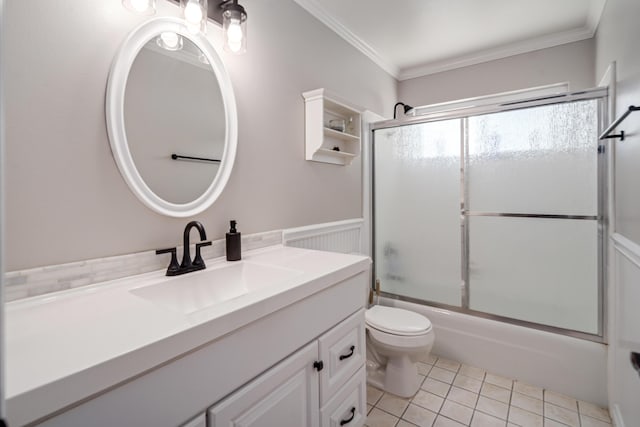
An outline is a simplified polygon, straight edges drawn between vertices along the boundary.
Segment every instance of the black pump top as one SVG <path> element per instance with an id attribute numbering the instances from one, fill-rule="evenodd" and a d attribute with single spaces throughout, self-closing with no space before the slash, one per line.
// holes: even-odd
<path id="1" fill-rule="evenodd" d="M 236 233 L 236 226 L 237 222 L 235 220 L 231 220 L 230 223 L 230 233 Z"/>

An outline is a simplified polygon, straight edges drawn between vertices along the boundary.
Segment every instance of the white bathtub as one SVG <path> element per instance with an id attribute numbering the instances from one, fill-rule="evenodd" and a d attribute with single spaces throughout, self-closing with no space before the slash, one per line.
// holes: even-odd
<path id="1" fill-rule="evenodd" d="M 459 313 L 437 308 L 381 297 L 379 303 L 383 305 L 395 306 L 421 313 L 430 319 L 435 329 L 436 339 L 431 353 L 467 364 L 483 368 L 490 372 L 520 380 L 606 407 L 608 406 L 607 393 L 607 346 L 603 344 Z"/>

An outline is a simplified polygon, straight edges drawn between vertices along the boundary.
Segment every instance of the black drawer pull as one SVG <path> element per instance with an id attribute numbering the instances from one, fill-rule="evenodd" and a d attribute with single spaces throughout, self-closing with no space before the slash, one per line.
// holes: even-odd
<path id="1" fill-rule="evenodd" d="M 351 346 L 350 349 L 350 353 L 346 355 L 341 355 L 339 358 L 340 362 L 341 361 L 345 359 L 349 358 L 354 355 L 355 346 Z"/>
<path id="2" fill-rule="evenodd" d="M 351 415 L 348 419 L 340 421 L 340 426 L 342 426 L 349 423 L 354 419 L 355 415 L 356 408 L 352 406 L 351 411 Z"/>

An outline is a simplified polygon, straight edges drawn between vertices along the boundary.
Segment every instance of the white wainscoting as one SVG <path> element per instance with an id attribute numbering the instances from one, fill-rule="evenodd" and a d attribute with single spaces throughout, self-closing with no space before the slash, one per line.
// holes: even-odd
<path id="1" fill-rule="evenodd" d="M 612 247 L 611 254 L 612 258 L 611 263 L 609 301 L 610 313 L 608 317 L 610 322 L 609 349 L 609 378 L 610 411 L 615 427 L 630 427 L 638 425 L 640 421 L 640 407 L 637 400 L 640 395 L 640 376 L 633 368 L 630 361 L 630 355 L 631 351 L 640 352 L 640 246 L 619 234 L 614 234 L 611 238 Z"/>
<path id="2" fill-rule="evenodd" d="M 364 252 L 362 246 L 363 230 L 364 220 L 360 218 L 348 220 L 318 224 L 283 230 L 283 244 L 289 246 L 308 249 L 320 250 L 344 253 L 351 253 L 360 254 Z"/>

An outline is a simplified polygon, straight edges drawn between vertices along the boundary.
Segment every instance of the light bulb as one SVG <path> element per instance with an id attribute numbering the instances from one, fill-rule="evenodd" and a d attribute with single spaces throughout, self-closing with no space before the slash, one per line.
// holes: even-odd
<path id="1" fill-rule="evenodd" d="M 200 26 L 202 18 L 202 10 L 198 2 L 194 0 L 189 0 L 184 9 L 184 17 L 187 22 L 195 26 L 195 25 Z"/>
<path id="2" fill-rule="evenodd" d="M 157 42 L 159 46 L 165 49 L 170 51 L 174 51 L 181 50 L 183 45 L 181 36 L 174 32 L 162 32 Z"/>
<path id="3" fill-rule="evenodd" d="M 131 5 L 133 9 L 137 12 L 145 12 L 149 6 L 148 1 L 146 0 L 131 0 Z"/>
<path id="4" fill-rule="evenodd" d="M 122 3 L 125 8 L 133 12 L 140 14 L 145 14 L 149 15 L 155 13 L 155 0 L 123 0 Z"/>
<path id="5" fill-rule="evenodd" d="M 231 52 L 235 53 L 239 52 L 242 48 L 242 43 L 244 36 L 240 20 L 232 19 L 229 23 L 227 30 L 227 44 L 228 48 Z"/>
<path id="6" fill-rule="evenodd" d="M 241 44 L 243 37 L 243 32 L 239 20 L 231 20 L 227 32 L 227 39 L 229 42 L 229 44 Z"/>

